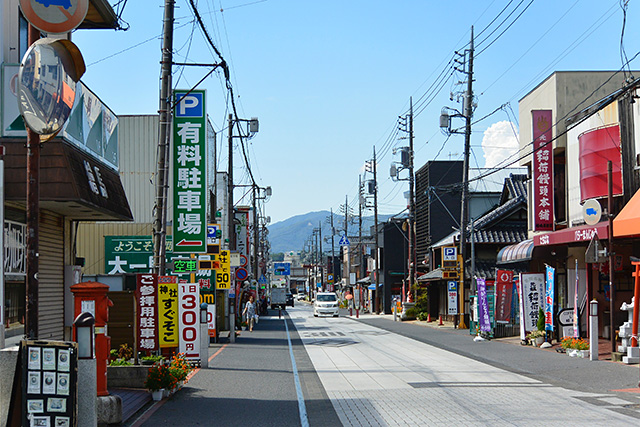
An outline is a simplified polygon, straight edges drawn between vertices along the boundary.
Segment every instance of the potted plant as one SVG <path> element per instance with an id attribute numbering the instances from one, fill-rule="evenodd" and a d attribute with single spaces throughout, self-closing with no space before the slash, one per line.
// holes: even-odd
<path id="1" fill-rule="evenodd" d="M 532 343 L 532 345 L 540 347 L 539 346 L 544 342 L 545 336 L 545 331 L 543 330 L 534 330 L 536 331 L 532 331 L 527 335 L 527 339 Z"/>
<path id="2" fill-rule="evenodd" d="M 175 378 L 176 382 L 175 388 L 180 389 L 182 385 L 188 381 L 188 376 L 192 369 L 190 364 L 185 357 L 183 353 L 178 353 L 173 356 L 170 363 L 169 368 L 171 375 Z"/>
<path id="3" fill-rule="evenodd" d="M 246 321 L 242 321 L 241 326 L 242 331 L 245 331 L 248 325 Z"/>
<path id="4" fill-rule="evenodd" d="M 172 390 L 177 385 L 177 381 L 170 370 L 170 366 L 158 361 L 153 366 L 149 368 L 147 378 L 145 382 L 145 386 L 152 394 L 153 400 L 161 400 L 163 395 L 167 391 Z"/>
<path id="5" fill-rule="evenodd" d="M 573 357 L 588 358 L 590 352 L 589 348 L 589 344 L 585 339 L 580 338 L 564 337 L 561 343 L 561 346 L 569 356 Z"/>

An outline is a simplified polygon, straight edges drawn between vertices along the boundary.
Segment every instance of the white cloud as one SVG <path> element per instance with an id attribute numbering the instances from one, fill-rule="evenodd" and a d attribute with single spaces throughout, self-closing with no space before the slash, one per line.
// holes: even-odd
<path id="1" fill-rule="evenodd" d="M 482 146 L 484 153 L 485 163 L 485 167 L 489 168 L 499 166 L 506 166 L 503 161 L 510 158 L 515 160 L 518 152 L 519 144 L 514 132 L 518 132 L 516 126 L 508 121 L 500 121 L 490 126 L 484 133 L 482 142 Z"/>

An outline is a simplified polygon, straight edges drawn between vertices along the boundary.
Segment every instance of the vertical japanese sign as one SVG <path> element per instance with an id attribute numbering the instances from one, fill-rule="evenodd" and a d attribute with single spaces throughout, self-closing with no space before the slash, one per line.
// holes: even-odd
<path id="1" fill-rule="evenodd" d="M 478 278 L 477 281 L 478 312 L 478 319 L 480 326 L 480 330 L 484 332 L 491 332 L 491 324 L 488 301 L 487 294 L 486 283 L 484 278 Z"/>
<path id="2" fill-rule="evenodd" d="M 521 339 L 525 339 L 527 333 L 537 329 L 537 323 L 539 311 L 545 302 L 545 274 L 541 273 L 521 273 L 519 281 L 520 287 L 520 325 Z"/>
<path id="3" fill-rule="evenodd" d="M 554 293 L 555 271 L 553 267 L 546 265 L 546 281 L 545 304 L 545 331 L 553 331 L 553 315 Z"/>
<path id="4" fill-rule="evenodd" d="M 448 281 L 448 315 L 458 315 L 458 281 Z"/>
<path id="5" fill-rule="evenodd" d="M 201 253 L 206 253 L 206 235 L 207 229 L 206 216 L 206 127 L 205 92 L 195 90 L 188 93 L 184 91 L 175 91 L 176 105 L 174 114 L 173 185 L 174 196 L 173 212 L 173 234 L 174 252 Z"/>
<path id="6" fill-rule="evenodd" d="M 236 241 L 237 249 L 236 247 L 238 253 L 244 255 L 248 255 L 248 211 L 243 210 L 235 212 L 236 223 L 236 227 L 237 243 Z"/>
<path id="7" fill-rule="evenodd" d="M 137 274 L 137 289 L 135 294 L 137 303 L 137 334 L 138 348 L 142 351 L 158 350 L 157 306 L 157 275 L 153 274 Z"/>
<path id="8" fill-rule="evenodd" d="M 216 333 L 216 306 L 213 304 L 209 304 L 207 307 L 207 323 L 208 333 L 210 337 L 215 337 Z"/>
<path id="9" fill-rule="evenodd" d="M 216 289 L 231 289 L 230 259 L 230 252 L 227 250 L 221 250 L 218 257 L 220 269 L 216 271 L 216 278 L 215 282 L 216 286 Z"/>
<path id="10" fill-rule="evenodd" d="M 178 304 L 178 290 L 177 277 L 171 276 L 158 276 L 158 317 L 159 339 L 159 346 L 162 348 L 173 348 L 178 347 L 179 342 L 178 327 L 179 329 L 178 320 L 179 311 Z"/>
<path id="11" fill-rule="evenodd" d="M 533 136 L 534 140 L 533 165 L 533 175 L 534 231 L 553 231 L 554 227 L 553 184 L 553 154 L 552 131 L 552 110 L 536 110 L 532 112 Z"/>
<path id="12" fill-rule="evenodd" d="M 496 274 L 495 297 L 495 312 L 496 322 L 501 323 L 509 323 L 511 319 L 511 310 L 513 290 L 513 271 L 501 270 L 497 270 Z"/>
<path id="13" fill-rule="evenodd" d="M 180 334 L 179 339 L 179 351 L 184 354 L 187 359 L 200 359 L 199 334 L 199 285 L 196 283 L 178 283 L 179 295 L 179 330 Z"/>

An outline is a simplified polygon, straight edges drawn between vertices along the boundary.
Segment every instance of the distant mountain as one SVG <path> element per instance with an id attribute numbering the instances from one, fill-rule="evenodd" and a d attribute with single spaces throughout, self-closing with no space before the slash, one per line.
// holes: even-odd
<path id="1" fill-rule="evenodd" d="M 312 236 L 313 230 L 321 224 L 323 243 L 323 251 L 331 251 L 331 245 L 327 238 L 331 238 L 330 211 L 317 211 L 295 216 L 273 224 L 269 226 L 269 240 L 271 244 L 271 254 L 275 253 L 291 251 L 299 251 L 303 249 L 306 242 Z M 334 240 L 336 251 L 339 249 L 338 243 L 341 237 L 344 233 L 344 217 L 334 213 L 333 221 L 335 231 Z M 370 227 L 373 226 L 373 216 L 363 216 L 363 235 L 368 235 Z M 353 221 L 348 224 L 348 232 L 349 236 L 354 236 L 358 234 L 358 218 L 353 216 Z M 379 222 L 385 221 L 392 215 L 379 215 Z"/>

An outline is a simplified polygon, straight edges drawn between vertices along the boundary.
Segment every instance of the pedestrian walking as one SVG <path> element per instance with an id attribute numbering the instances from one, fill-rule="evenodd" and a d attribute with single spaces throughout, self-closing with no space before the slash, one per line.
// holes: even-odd
<path id="1" fill-rule="evenodd" d="M 254 301 L 254 297 L 252 294 L 249 299 L 246 303 L 243 311 L 243 315 L 246 316 L 246 320 L 250 331 L 252 331 L 254 323 L 256 312 L 256 306 Z"/>

